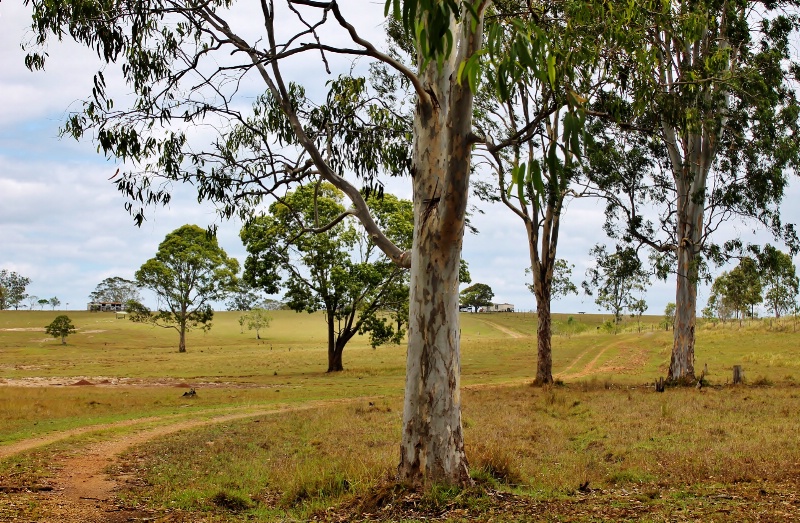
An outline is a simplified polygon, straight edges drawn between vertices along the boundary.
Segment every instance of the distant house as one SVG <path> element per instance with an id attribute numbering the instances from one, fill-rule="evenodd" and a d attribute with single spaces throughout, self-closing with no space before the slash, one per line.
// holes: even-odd
<path id="1" fill-rule="evenodd" d="M 87 304 L 87 311 L 98 312 L 104 311 L 111 312 L 119 312 L 124 311 L 123 303 L 119 302 L 91 302 Z"/>
<path id="2" fill-rule="evenodd" d="M 489 306 L 485 308 L 485 311 L 490 312 L 514 312 L 514 305 L 507 303 L 494 303 Z"/>

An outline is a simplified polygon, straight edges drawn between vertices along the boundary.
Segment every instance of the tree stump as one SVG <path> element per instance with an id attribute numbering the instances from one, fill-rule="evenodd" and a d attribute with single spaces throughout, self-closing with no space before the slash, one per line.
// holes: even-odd
<path id="1" fill-rule="evenodd" d="M 741 365 L 733 365 L 733 385 L 744 383 L 744 373 L 742 369 Z"/>

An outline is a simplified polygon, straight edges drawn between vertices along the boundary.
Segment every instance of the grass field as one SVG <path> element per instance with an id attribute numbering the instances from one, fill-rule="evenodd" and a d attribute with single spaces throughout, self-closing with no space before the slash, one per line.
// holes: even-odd
<path id="1" fill-rule="evenodd" d="M 63 344 L 47 337 L 43 329 L 59 312 L 37 311 L 0 311 L 0 448 L 73 431 L 76 437 L 24 452 L 0 462 L 0 486 L 39 484 L 59 472 L 52 458 L 97 440 L 135 430 L 125 423 L 145 419 L 150 426 L 221 413 L 317 405 L 310 409 L 210 425 L 153 440 L 133 449 L 113 470 L 136 479 L 122 495 L 125 503 L 182 517 L 181 521 L 271 521 L 337 518 L 372 513 L 364 497 L 385 485 L 397 458 L 405 356 L 405 346 L 370 347 L 366 339 L 357 336 L 344 351 L 345 372 L 327 375 L 324 317 L 279 310 L 259 341 L 253 332 L 240 332 L 237 313 L 216 313 L 211 331 L 189 333 L 186 354 L 177 353 L 177 333 L 122 320 L 109 313 L 68 312 L 78 331 Z M 698 373 L 707 364 L 709 387 L 656 394 L 647 385 L 667 373 L 672 335 L 658 326 L 659 317 L 645 318 L 641 328 L 629 320 L 616 335 L 602 328 L 607 316 L 554 314 L 554 374 L 563 385 L 545 389 L 528 386 L 535 369 L 535 317 L 529 313 L 461 314 L 464 427 L 474 479 L 485 488 L 470 492 L 436 491 L 411 495 L 422 512 L 384 510 L 389 520 L 411 521 L 439 514 L 451 519 L 485 519 L 507 492 L 514 500 L 494 519 L 512 521 L 522 519 L 517 509 L 553 511 L 553 520 L 590 521 L 598 519 L 669 520 L 681 515 L 676 506 L 703 520 L 754 520 L 781 507 L 762 498 L 771 491 L 800 514 L 789 487 L 800 479 L 800 336 L 791 320 L 700 326 L 696 349 Z M 726 386 L 733 364 L 742 365 L 748 382 L 744 387 Z M 182 396 L 188 385 L 198 390 L 195 400 Z M 13 516 L 36 514 L 35 504 Z M 93 386 L 72 386 L 83 379 Z"/>

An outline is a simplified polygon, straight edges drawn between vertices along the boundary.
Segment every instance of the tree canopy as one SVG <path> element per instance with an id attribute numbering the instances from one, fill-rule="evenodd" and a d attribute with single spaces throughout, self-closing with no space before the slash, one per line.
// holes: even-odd
<path id="1" fill-rule="evenodd" d="M 135 275 L 137 284 L 154 292 L 159 300 L 159 309 L 153 312 L 139 302 L 130 302 L 129 307 L 131 321 L 150 323 L 162 327 L 175 329 L 179 334 L 179 352 L 186 352 L 185 337 L 187 330 L 199 326 L 207 330 L 213 317 L 212 301 L 223 299 L 235 283 L 239 267 L 237 260 L 229 257 L 218 245 L 217 240 L 205 230 L 195 225 L 185 225 L 166 235 L 155 256 L 143 264 Z"/>
<path id="2" fill-rule="evenodd" d="M 645 292 L 649 282 L 649 275 L 643 268 L 637 252 L 631 247 L 616 246 L 616 251 L 609 253 L 603 245 L 596 245 L 591 252 L 597 264 L 586 271 L 588 279 L 582 283 L 586 293 L 592 295 L 596 293 L 595 300 L 598 306 L 610 311 L 614 316 L 614 324 L 619 324 L 625 311 L 644 312 L 646 305 L 640 297 Z"/>
<path id="3" fill-rule="evenodd" d="M 125 304 L 130 301 L 141 301 L 141 297 L 139 291 L 137 282 L 114 276 L 107 278 L 98 284 L 94 291 L 90 293 L 89 298 L 92 302 L 112 302 Z"/>
<path id="4" fill-rule="evenodd" d="M 256 218 L 242 229 L 241 236 L 249 254 L 245 262 L 244 279 L 251 285 L 273 295 L 285 286 L 284 299 L 288 307 L 299 312 L 325 311 L 328 328 L 328 372 L 343 371 L 342 354 L 348 341 L 358 333 L 370 335 L 373 346 L 390 341 L 399 343 L 405 333 L 403 326 L 407 322 L 408 282 L 407 271 L 391 262 L 353 222 L 343 204 L 343 194 L 330 184 L 315 184 L 298 188 L 270 206 L 269 212 Z M 413 224 L 412 204 L 388 194 L 369 198 L 367 202 L 376 221 L 396 245 L 410 248 Z"/>
<path id="5" fill-rule="evenodd" d="M 613 67 L 617 74 L 617 88 L 604 91 L 592 101 L 591 115 L 597 119 L 589 128 L 595 142 L 587 170 L 588 188 L 607 200 L 607 232 L 618 240 L 648 245 L 658 256 L 659 275 L 675 274 L 677 311 L 669 378 L 678 381 L 693 381 L 697 286 L 709 260 L 719 264 L 732 255 L 740 255 L 741 241 L 717 242 L 713 236 L 723 222 L 734 218 L 759 222 L 794 248 L 798 247 L 794 225 L 781 223 L 779 206 L 790 177 L 800 164 L 800 109 L 794 84 L 798 63 L 791 44 L 798 34 L 797 2 L 792 0 L 757 4 L 740 0 L 721 2 L 676 1 L 639 3 L 631 15 Z"/>
<path id="6" fill-rule="evenodd" d="M 800 286 L 800 281 L 797 275 L 795 266 L 790 255 L 781 251 L 768 244 L 757 256 L 757 262 L 763 287 L 765 291 L 764 300 L 770 311 L 778 318 L 782 315 L 795 310 Z"/>
<path id="7" fill-rule="evenodd" d="M 487 307 L 491 305 L 494 294 L 490 286 L 482 283 L 475 283 L 462 290 L 460 294 L 460 302 L 461 306 L 470 307 L 477 311 L 480 307 Z"/>
<path id="8" fill-rule="evenodd" d="M 17 310 L 28 296 L 25 292 L 26 288 L 31 282 L 30 278 L 21 275 L 16 272 L 3 269 L 0 272 L 0 310 L 11 308 Z"/>
<path id="9" fill-rule="evenodd" d="M 58 315 L 51 323 L 45 327 L 45 332 L 55 338 L 60 338 L 63 345 L 66 344 L 66 339 L 70 334 L 74 334 L 76 330 L 69 317 L 65 315 Z"/>

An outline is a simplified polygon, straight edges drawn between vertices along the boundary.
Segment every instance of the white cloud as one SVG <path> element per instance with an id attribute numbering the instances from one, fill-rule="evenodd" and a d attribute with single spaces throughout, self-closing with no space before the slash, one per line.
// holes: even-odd
<path id="1" fill-rule="evenodd" d="M 34 280 L 28 292 L 44 297 L 57 296 L 72 307 L 82 308 L 94 286 L 109 275 L 131 278 L 138 267 L 155 253 L 165 234 L 186 223 L 219 224 L 219 242 L 228 253 L 243 262 L 246 254 L 238 238 L 239 222 L 219 222 L 212 207 L 198 204 L 191 187 L 176 186 L 171 206 L 152 210 L 142 228 L 136 228 L 123 208 L 123 200 L 109 179 L 118 165 L 99 156 L 92 144 L 58 139 L 58 130 L 71 106 L 91 92 L 92 76 L 100 64 L 93 52 L 68 41 L 50 44 L 48 63 L 45 72 L 29 72 L 24 66 L 20 42 L 29 38 L 30 7 L 8 2 L 0 4 L 0 45 L 4 51 L 0 56 L 0 99 L 5 101 L 0 117 L 0 267 L 19 272 Z M 523 271 L 529 266 L 527 242 L 522 222 L 503 206 L 479 204 L 486 214 L 472 216 L 472 221 L 481 233 L 465 237 L 464 254 L 474 281 L 491 284 L 498 300 L 514 303 L 518 309 L 535 309 L 535 301 L 525 285 L 530 279 Z M 595 201 L 583 200 L 571 202 L 562 220 L 559 256 L 575 264 L 574 281 L 578 285 L 591 262 L 587 253 L 592 244 L 607 242 L 602 229 L 603 205 Z M 364 34 L 382 46 L 381 30 L 383 2 L 340 1 L 346 14 Z M 321 93 L 328 78 L 317 54 L 308 54 L 291 61 L 284 69 L 286 81 L 302 81 L 316 97 Z M 674 301 L 674 280 L 655 283 L 647 295 L 651 313 L 660 313 L 668 301 Z M 582 295 L 565 298 L 554 304 L 554 311 L 596 311 L 593 300 Z M 787 221 L 800 222 L 800 190 L 795 182 L 790 187 L 784 207 Z M 257 18 L 257 3 L 238 3 L 235 22 L 247 25 Z M 265 88 L 256 79 L 244 85 L 238 104 L 246 105 Z M 411 191 L 410 180 L 392 179 L 386 183 L 390 190 L 408 199 Z M 124 95 L 126 91 L 117 72 L 110 67 L 106 75 L 111 89 Z M 349 70 L 353 60 L 339 56 L 329 56 L 336 73 Z M 749 233 L 750 228 L 732 224 L 722 229 L 722 234 Z M 325 33 L 338 42 L 348 39 L 341 29 Z M 209 138 L 209 130 L 198 128 L 195 138 Z M 367 61 L 358 60 L 356 70 L 364 72 Z M 763 231 L 756 231 L 755 238 L 768 242 Z M 254 37 L 259 29 L 255 24 L 250 35 Z"/>

